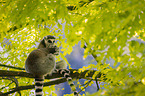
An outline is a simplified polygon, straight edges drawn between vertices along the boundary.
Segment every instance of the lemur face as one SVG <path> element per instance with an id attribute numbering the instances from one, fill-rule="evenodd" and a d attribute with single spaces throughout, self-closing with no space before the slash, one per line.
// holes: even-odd
<path id="1" fill-rule="evenodd" d="M 48 39 L 48 41 L 46 42 L 50 43 L 54 43 L 55 41 L 55 39 Z"/>
<path id="2" fill-rule="evenodd" d="M 44 37 L 44 42 L 47 47 L 54 44 L 55 42 L 55 37 L 50 35 Z"/>

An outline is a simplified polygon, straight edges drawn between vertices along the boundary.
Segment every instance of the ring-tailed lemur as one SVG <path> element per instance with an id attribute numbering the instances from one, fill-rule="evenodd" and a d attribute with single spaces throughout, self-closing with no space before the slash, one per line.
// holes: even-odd
<path id="1" fill-rule="evenodd" d="M 38 48 L 37 49 L 32 51 L 27 58 L 25 64 L 25 68 L 27 72 L 32 74 L 35 75 L 35 90 L 36 88 L 35 92 L 36 96 L 42 96 L 42 92 L 44 80 L 44 76 L 48 74 L 49 75 L 53 73 L 54 72 L 59 72 L 59 73 L 64 75 L 64 77 L 68 80 L 68 84 L 69 83 L 71 87 L 74 92 L 74 95 L 77 96 L 78 93 L 77 92 L 75 88 L 75 86 L 73 89 L 74 83 L 73 85 L 72 79 L 69 74 L 69 70 L 66 69 L 67 65 L 66 64 L 63 60 L 60 61 L 55 63 L 55 55 L 58 55 L 59 53 L 59 49 L 58 47 L 54 45 L 55 39 L 55 37 L 53 36 L 47 35 L 49 36 L 45 36 L 38 46 Z"/>

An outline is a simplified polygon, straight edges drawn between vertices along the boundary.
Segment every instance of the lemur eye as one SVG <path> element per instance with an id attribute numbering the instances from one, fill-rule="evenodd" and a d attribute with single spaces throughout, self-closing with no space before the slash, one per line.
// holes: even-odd
<path id="1" fill-rule="evenodd" d="M 50 40 L 48 40 L 48 43 L 52 43 L 52 41 Z"/>

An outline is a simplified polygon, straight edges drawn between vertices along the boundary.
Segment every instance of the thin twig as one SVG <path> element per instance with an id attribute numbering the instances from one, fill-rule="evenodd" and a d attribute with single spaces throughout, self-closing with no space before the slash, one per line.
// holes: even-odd
<path id="1" fill-rule="evenodd" d="M 97 90 L 98 92 L 100 88 L 99 87 L 98 80 L 96 79 Z"/>
<path id="2" fill-rule="evenodd" d="M 0 64 L 0 66 L 9 68 L 21 70 L 26 70 L 24 68 L 11 66 L 9 65 Z"/>
<path id="3" fill-rule="evenodd" d="M 96 61 L 98 64 L 99 62 L 99 60 L 97 60 L 97 55 L 93 53 L 95 53 L 95 50 L 90 50 L 89 52 L 91 53 L 93 57 Z M 97 91 L 99 90 L 99 85 L 97 81 L 97 77 L 96 79 Z M 85 40 L 86 39 L 82 39 L 86 42 L 86 45 L 84 45 L 84 49 L 86 49 L 88 44 Z"/>
<path id="4" fill-rule="evenodd" d="M 83 89 L 79 91 L 78 94 L 88 87 L 90 83 L 92 80 L 88 80 L 90 81 L 86 83 L 84 87 L 85 88 L 81 88 Z"/>
<path id="5" fill-rule="evenodd" d="M 7 87 L 11 85 L 13 82 L 10 83 L 6 86 L 2 87 L 0 90 L 2 90 Z"/>

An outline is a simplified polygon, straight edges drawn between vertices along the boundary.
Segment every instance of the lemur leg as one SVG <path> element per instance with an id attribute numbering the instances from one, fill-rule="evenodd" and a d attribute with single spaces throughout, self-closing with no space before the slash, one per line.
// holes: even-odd
<path id="1" fill-rule="evenodd" d="M 56 69 L 66 69 L 67 67 L 67 66 L 66 62 L 63 60 L 56 62 Z"/>

